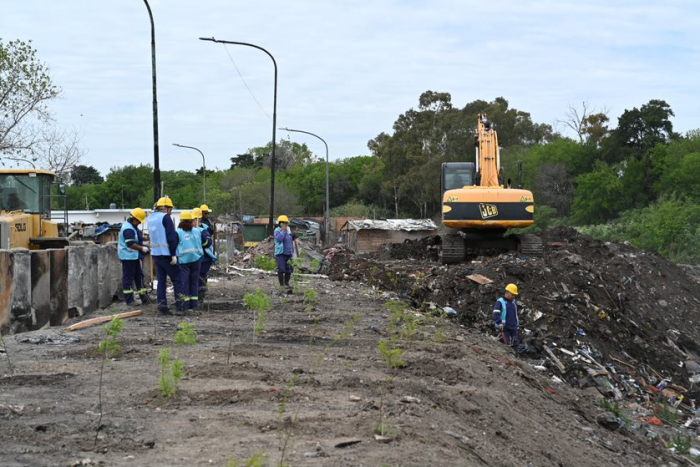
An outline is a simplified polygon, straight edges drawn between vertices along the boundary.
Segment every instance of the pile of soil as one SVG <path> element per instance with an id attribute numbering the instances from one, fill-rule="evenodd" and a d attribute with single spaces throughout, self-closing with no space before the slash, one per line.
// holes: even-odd
<path id="1" fill-rule="evenodd" d="M 530 358 L 545 357 L 561 376 L 574 385 L 598 387 L 605 395 L 642 399 L 655 389 L 669 387 L 670 397 L 685 396 L 685 403 L 700 398 L 698 387 L 689 382 L 700 359 L 700 306 L 697 283 L 680 267 L 655 254 L 639 250 L 625 244 L 600 242 L 569 228 L 556 228 L 542 234 L 547 249 L 542 257 L 524 257 L 515 252 L 484 256 L 471 256 L 463 265 L 445 266 L 429 260 L 381 260 L 359 258 L 346 251 L 334 259 L 331 268 L 336 277 L 359 280 L 397 293 L 420 309 L 431 305 L 449 306 L 457 310 L 461 322 L 489 334 L 494 334 L 492 310 L 506 283 L 516 283 L 521 291 L 518 299 L 524 351 Z M 398 257 L 424 250 L 425 243 L 434 241 L 430 238 L 425 241 L 401 244 L 386 250 Z M 482 285 L 466 277 L 478 273 L 494 282 Z M 544 349 L 553 350 L 564 367 L 563 372 Z"/>

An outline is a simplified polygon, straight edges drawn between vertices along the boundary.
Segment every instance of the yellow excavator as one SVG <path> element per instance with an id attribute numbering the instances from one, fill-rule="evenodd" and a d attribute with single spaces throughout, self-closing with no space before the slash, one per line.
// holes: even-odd
<path id="1" fill-rule="evenodd" d="M 52 203 L 55 198 L 63 199 L 63 225 L 67 225 L 67 217 L 65 193 L 65 185 L 55 183 L 55 174 L 51 171 L 32 169 L 12 169 L 10 170 L 0 170 L 0 249 L 5 249 L 21 247 L 32 249 L 61 248 L 69 244 L 67 237 L 61 233 L 61 224 L 52 220 Z"/>
<path id="2" fill-rule="evenodd" d="M 477 121 L 477 128 L 474 136 L 476 149 L 476 163 L 466 162 L 443 163 L 441 180 L 443 225 L 448 228 L 448 232 L 441 236 L 441 261 L 446 264 L 457 263 L 464 261 L 467 249 L 485 249 L 518 250 L 525 255 L 537 255 L 542 253 L 542 241 L 535 235 L 505 235 L 508 229 L 528 227 L 534 223 L 534 200 L 532 192 L 521 188 L 522 164 L 518 164 L 518 188 L 513 188 L 511 179 L 504 181 L 504 174 L 501 165 L 497 134 L 485 114 L 480 114 Z"/>

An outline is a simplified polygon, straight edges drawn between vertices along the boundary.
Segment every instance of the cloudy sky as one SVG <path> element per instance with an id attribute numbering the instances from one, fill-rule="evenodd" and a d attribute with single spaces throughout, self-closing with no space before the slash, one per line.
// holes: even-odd
<path id="1" fill-rule="evenodd" d="M 696 1 L 589 1 L 543 0 L 539 1 L 403 0 L 348 1 L 338 0 L 235 1 L 231 0 L 150 0 L 156 27 L 161 170 L 195 170 L 202 165 L 198 152 L 174 147 L 173 142 L 200 148 L 207 157 L 207 168 L 228 168 L 231 157 L 268 142 L 272 134 L 274 68 L 268 56 L 256 49 L 199 41 L 199 37 L 254 43 L 273 53 L 279 67 L 277 125 L 316 133 L 328 141 L 331 159 L 368 154 L 366 143 L 382 131 L 389 133 L 397 116 L 417 104 L 420 93 L 429 90 L 452 93 L 453 105 L 461 107 L 474 100 L 504 96 L 512 106 L 531 113 L 535 122 L 553 124 L 564 117 L 568 106 L 586 101 L 597 109 L 607 108 L 614 123 L 622 112 L 655 99 L 666 99 L 675 113 L 674 128 L 682 133 L 700 127 L 700 9 Z M 106 174 L 110 167 L 153 162 L 150 27 L 146 8 L 142 0 L 25 0 L 4 2 L 0 16 L 0 38 L 32 40 L 41 60 L 49 65 L 54 82 L 62 88 L 62 98 L 51 104 L 58 126 L 78 130 L 87 153 L 83 161 Z M 278 131 L 278 137 L 307 143 L 315 154 L 325 155 L 322 143 L 312 137 Z"/>

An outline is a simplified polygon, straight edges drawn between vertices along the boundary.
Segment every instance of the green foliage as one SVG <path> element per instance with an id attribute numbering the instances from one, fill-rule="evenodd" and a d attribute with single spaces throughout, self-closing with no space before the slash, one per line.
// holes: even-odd
<path id="1" fill-rule="evenodd" d="M 118 336 L 123 327 L 124 323 L 118 316 L 114 316 L 110 322 L 102 327 L 103 331 L 106 335 L 106 338 L 98 344 L 97 349 L 98 354 L 105 358 L 105 359 L 110 358 L 118 354 L 120 350 L 120 347 L 117 341 Z"/>
<path id="2" fill-rule="evenodd" d="M 669 407 L 667 403 L 663 402 L 657 404 L 655 408 L 655 412 L 656 416 L 666 424 L 671 425 L 676 425 L 678 421 L 678 415 L 673 411 Z"/>
<path id="3" fill-rule="evenodd" d="M 395 346 L 395 343 L 385 339 L 383 339 L 378 342 L 378 348 L 379 352 L 384 359 L 387 365 L 391 369 L 402 368 L 406 366 L 406 362 L 403 360 L 404 356 L 403 350 Z"/>
<path id="4" fill-rule="evenodd" d="M 596 171 L 578 176 L 576 180 L 576 190 L 571 213 L 575 223 L 583 225 L 601 223 L 612 219 L 620 210 L 624 197 L 623 184 L 613 168 L 604 164 L 600 164 Z"/>
<path id="5" fill-rule="evenodd" d="M 309 269 L 313 272 L 315 272 L 319 270 L 321 266 L 321 262 L 319 260 L 315 259 L 311 259 Z"/>
<path id="6" fill-rule="evenodd" d="M 350 319 L 345 321 L 343 327 L 343 331 L 339 334 L 332 336 L 332 342 L 339 342 L 348 340 L 352 334 L 354 327 L 361 317 L 362 315 L 359 313 L 354 313 Z"/>
<path id="7" fill-rule="evenodd" d="M 318 296 L 318 293 L 313 289 L 306 289 L 304 292 L 304 302 L 309 304 L 315 302 Z"/>
<path id="8" fill-rule="evenodd" d="M 692 442 L 692 438 L 689 436 L 683 436 L 677 432 L 672 441 L 669 445 L 669 448 L 675 448 L 675 453 L 682 455 L 688 455 L 691 447 Z"/>
<path id="9" fill-rule="evenodd" d="M 626 212 L 618 219 L 610 223 L 578 228 L 580 232 L 605 241 L 628 241 L 636 247 L 656 252 L 676 262 L 695 264 L 700 264 L 700 205 L 693 201 L 687 201 L 673 196 L 665 197 L 645 208 Z"/>
<path id="10" fill-rule="evenodd" d="M 255 263 L 258 268 L 267 271 L 273 271 L 276 267 L 276 263 L 274 259 L 268 256 L 264 255 L 260 255 L 255 258 Z"/>
<path id="11" fill-rule="evenodd" d="M 612 403 L 606 399 L 602 399 L 600 404 L 603 409 L 611 413 L 617 417 L 625 423 L 631 426 L 632 421 L 626 416 L 621 406 L 617 402 Z"/>
<path id="12" fill-rule="evenodd" d="M 178 331 L 175 333 L 174 338 L 176 344 L 179 349 L 184 345 L 192 345 L 196 344 L 197 333 L 194 329 L 193 325 L 189 323 L 185 322 L 178 323 Z"/>
<path id="13" fill-rule="evenodd" d="M 449 335 L 445 332 L 445 326 L 443 323 L 441 326 L 437 328 L 434 334 L 433 338 L 433 342 L 437 344 L 441 344 L 445 342 L 449 339 Z"/>
<path id="14" fill-rule="evenodd" d="M 89 184 L 100 184 L 104 182 L 104 180 L 97 169 L 92 166 L 76 165 L 71 170 L 70 178 L 72 186 L 79 186 Z"/>
<path id="15" fill-rule="evenodd" d="M 264 467 L 266 464 L 266 460 L 267 456 L 264 452 L 260 451 L 251 457 L 247 459 L 241 460 L 234 459 L 229 461 L 227 464 L 227 467 Z"/>
<path id="16" fill-rule="evenodd" d="M 157 357 L 157 361 L 160 366 L 160 376 L 158 382 L 159 388 L 163 397 L 170 398 L 175 394 L 178 385 L 180 381 L 185 374 L 183 362 L 172 357 L 170 348 L 165 349 L 161 349 Z"/>
<path id="17" fill-rule="evenodd" d="M 398 428 L 385 419 L 381 419 L 376 425 L 374 429 L 374 433 L 380 436 L 387 437 L 391 437 L 396 436 L 399 432 Z"/>
<path id="18" fill-rule="evenodd" d="M 263 293 L 261 289 L 258 287 L 254 293 L 249 293 L 244 295 L 244 306 L 253 311 L 254 323 L 254 336 L 258 336 L 264 329 L 266 318 L 266 311 L 271 310 L 270 299 L 267 295 Z"/>

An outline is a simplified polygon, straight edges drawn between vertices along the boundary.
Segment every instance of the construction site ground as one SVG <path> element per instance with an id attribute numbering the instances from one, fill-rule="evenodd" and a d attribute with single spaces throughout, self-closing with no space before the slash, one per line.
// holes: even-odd
<path id="1" fill-rule="evenodd" d="M 655 256 L 642 254 L 626 246 L 604 245 L 562 230 L 544 238 L 552 244 L 543 258 L 523 258 L 514 253 L 475 256 L 466 265 L 442 266 L 436 262 L 430 238 L 382 252 L 379 259 L 362 259 L 338 249 L 326 269 L 332 279 L 301 277 L 292 295 L 280 292 L 271 274 L 221 272 L 211 284 L 207 303 L 197 315 L 183 317 L 156 317 L 154 306 L 144 306 L 144 315 L 126 320 L 119 336 L 120 353 L 105 366 L 102 394 L 103 414 L 95 442 L 99 416 L 98 394 L 101 360 L 94 349 L 106 337 L 100 325 L 69 333 L 60 327 L 3 337 L 7 352 L 0 359 L 0 466 L 150 465 L 225 465 L 261 454 L 266 465 L 319 466 L 613 466 L 689 465 L 688 457 L 668 451 L 668 443 L 680 427 L 651 427 L 647 431 L 637 417 L 654 414 L 639 375 L 654 372 L 686 390 L 683 408 L 695 394 L 681 361 L 697 353 L 698 286 L 680 269 Z M 520 285 L 527 352 L 519 354 L 497 341 L 489 315 L 504 283 L 514 281 Z M 603 366 L 617 358 L 617 372 L 608 367 L 606 379 L 623 394 L 619 400 L 631 423 L 618 427 L 601 406 L 600 372 L 587 381 L 585 366 L 595 367 L 596 354 Z M 187 373 L 172 399 L 159 394 L 157 353 L 166 347 L 183 362 Z M 272 300 L 261 332 L 254 334 L 254 314 L 243 306 L 243 297 L 259 288 Z M 198 334 L 196 345 L 176 348 L 173 337 L 181 321 L 192 323 Z M 573 351 L 585 345 L 588 364 L 555 349 L 563 370 L 542 350 L 556 345 Z M 379 350 L 381 340 L 402 351 L 403 366 L 392 368 Z M 401 325 L 386 302 L 402 299 L 409 319 Z M 495 282 L 481 285 L 465 276 L 477 273 Z M 459 315 L 450 318 L 439 310 L 449 304 Z M 416 323 L 415 334 L 405 332 L 407 321 Z M 678 425 L 684 422 L 689 409 L 678 413 Z"/>

